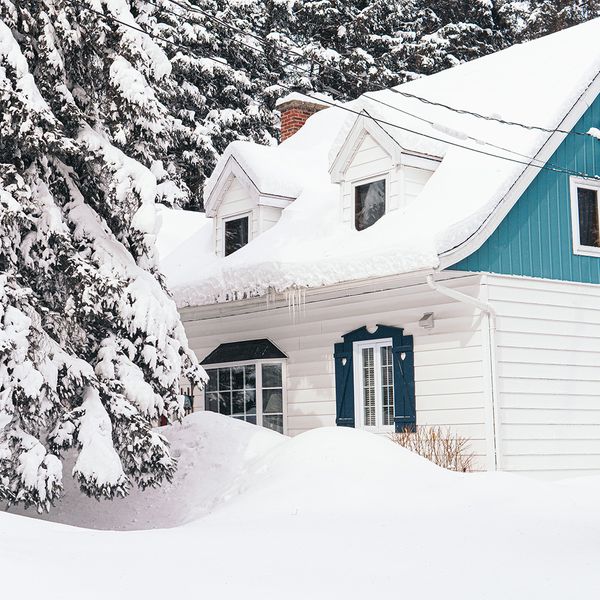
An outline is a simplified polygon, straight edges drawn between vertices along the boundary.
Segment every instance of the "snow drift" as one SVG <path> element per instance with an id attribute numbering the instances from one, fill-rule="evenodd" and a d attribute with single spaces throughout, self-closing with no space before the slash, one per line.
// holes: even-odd
<path id="1" fill-rule="evenodd" d="M 600 589 L 600 511 L 600 480 L 595 478 L 550 484 L 506 474 L 459 474 L 445 471 L 380 437 L 352 429 L 326 428 L 312 431 L 291 439 L 216 414 L 198 413 L 163 431 L 182 456 L 174 485 L 107 505 L 86 503 L 67 495 L 54 515 L 58 520 L 104 528 L 109 524 L 124 529 L 177 526 L 166 529 L 124 532 L 94 531 L 5 514 L 0 516 L 0 560 L 5 594 L 66 600 L 84 595 L 88 598 L 175 598 L 193 595 L 223 598 L 386 598 L 405 596 L 479 599 L 593 597 Z M 170 558 L 148 574 L 158 555 Z M 69 566 L 69 580 L 56 575 Z"/>

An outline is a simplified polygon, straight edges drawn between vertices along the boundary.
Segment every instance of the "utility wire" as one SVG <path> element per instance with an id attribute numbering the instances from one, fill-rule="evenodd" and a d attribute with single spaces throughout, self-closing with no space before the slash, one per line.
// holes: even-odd
<path id="1" fill-rule="evenodd" d="M 265 40 L 252 32 L 248 32 L 211 14 L 204 10 L 197 7 L 193 7 L 182 3 L 177 0 L 167 0 L 171 3 L 189 12 L 202 14 L 209 19 L 230 29 L 255 39 L 260 43 L 264 54 L 265 52 L 264 48 Z M 366 93 L 363 96 L 373 102 L 374 102 L 423 122 L 434 128 L 439 128 L 440 124 L 434 122 L 415 113 L 390 104 Z M 469 135 L 465 135 L 465 139 L 517 156 L 531 162 L 535 161 L 540 163 L 545 164 L 542 160 L 518 152 L 509 148 L 486 141 Z M 284 59 L 280 59 L 283 64 L 291 67 L 297 71 L 299 69 L 310 75 L 311 71 L 306 67 Z M 181 18 L 180 14 L 168 9 L 152 0 L 145 0 L 150 4 L 175 16 Z M 237 43 L 254 51 L 256 48 L 241 40 L 237 40 Z M 289 52 L 301 58 L 306 58 L 288 46 L 287 48 Z M 326 66 L 326 67 L 334 70 L 344 75 L 344 73 L 337 68 Z M 337 90 L 329 88 L 341 97 L 343 94 Z M 365 82 L 356 75 L 353 76 L 363 83 Z M 571 132 L 586 136 L 589 135 L 578 132 Z M 560 132 L 560 130 L 551 130 L 554 132 Z M 311 61 L 311 64 L 316 64 Z"/>
<path id="2" fill-rule="evenodd" d="M 458 108 L 392 87 L 388 88 L 368 82 L 358 75 L 351 73 L 346 73 L 337 67 L 318 62 L 286 45 L 285 50 L 291 54 L 308 61 L 312 64 L 337 73 L 346 78 L 350 75 L 367 89 L 369 87 L 377 87 L 376 91 L 388 91 L 425 104 L 443 108 L 449 111 L 459 114 L 472 116 L 483 120 L 497 122 L 504 125 L 520 127 L 529 130 L 535 130 L 550 133 L 559 133 L 567 135 L 578 135 L 587 137 L 589 133 L 577 131 L 547 128 L 504 119 L 490 115 L 486 115 L 466 109 Z M 252 32 L 246 31 L 213 15 L 201 8 L 174 0 L 166 0 L 185 10 L 202 15 L 211 20 L 239 33 L 255 39 L 261 44 L 265 44 L 267 40 Z M 371 96 L 366 96 L 371 100 L 385 105 L 395 110 L 403 111 L 396 107 Z M 158 8 L 164 8 L 151 1 L 146 0 Z M 295 63 L 286 62 L 287 65 L 301 67 Z M 303 68 L 306 72 L 310 74 L 310 70 Z"/>
<path id="3" fill-rule="evenodd" d="M 528 156 L 526 161 L 496 154 L 484 150 L 471 147 L 449 140 L 445 140 L 435 136 L 408 128 L 386 120 L 374 117 L 363 111 L 357 111 L 345 105 L 323 99 L 319 99 L 323 103 L 358 116 L 363 116 L 379 124 L 384 125 L 451 146 L 467 150 L 479 154 L 526 166 L 531 166 L 539 169 L 592 179 L 599 179 L 599 177 L 576 171 L 553 166 L 548 164 L 537 165 L 532 162 L 540 159 Z M 203 57 L 199 55 L 190 47 L 173 41 L 130 24 L 110 15 L 106 15 L 75 0 L 64 0 L 67 4 L 81 8 L 95 14 L 106 21 L 114 22 L 169 44 L 181 50 L 185 50 L 191 55 L 200 60 L 208 59 L 232 68 L 227 62 L 210 57 Z M 308 93 L 298 92 L 285 84 L 279 83 L 282 88 L 292 92 L 299 93 L 309 99 L 315 101 Z"/>
<path id="4" fill-rule="evenodd" d="M 203 10 L 185 6 L 176 0 L 167 0 L 171 3 L 191 12 L 204 14 L 208 18 L 224 26 L 256 39 L 260 42 L 264 52 L 264 40 L 251 32 L 246 32 L 240 28 L 211 15 Z M 393 105 L 365 93 L 364 97 L 374 102 L 425 123 L 434 128 L 439 127 L 437 123 L 412 112 Z M 508 152 L 514 156 L 518 156 L 529 161 L 536 161 L 542 163 L 543 161 L 515 151 L 509 148 L 491 143 L 472 136 L 466 135 L 465 138 L 479 144 L 486 145 L 500 151 Z M 283 64 L 291 67 L 296 70 L 301 69 L 310 75 L 310 70 L 307 68 L 292 62 L 280 59 Z M 145 0 L 150 4 L 168 13 L 181 18 L 181 15 L 156 3 L 152 0 Z M 239 44 L 253 50 L 257 49 L 241 40 L 236 40 Z M 341 97 L 343 94 L 337 90 L 329 88 Z M 296 55 L 302 57 L 299 53 L 292 52 Z"/>

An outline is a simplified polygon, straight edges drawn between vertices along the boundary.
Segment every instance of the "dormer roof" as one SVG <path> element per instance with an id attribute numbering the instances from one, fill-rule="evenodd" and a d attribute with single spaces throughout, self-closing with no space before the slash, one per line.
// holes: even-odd
<path id="1" fill-rule="evenodd" d="M 235 141 L 229 145 L 226 151 L 220 158 L 211 177 L 206 181 L 204 189 L 204 197 L 205 209 L 207 216 L 214 217 L 224 193 L 234 177 L 246 188 L 251 198 L 255 198 L 257 203 L 267 198 L 283 200 L 286 205 L 300 194 L 302 187 L 299 170 L 293 168 L 277 151 L 277 147 L 264 146 L 246 141 Z"/>

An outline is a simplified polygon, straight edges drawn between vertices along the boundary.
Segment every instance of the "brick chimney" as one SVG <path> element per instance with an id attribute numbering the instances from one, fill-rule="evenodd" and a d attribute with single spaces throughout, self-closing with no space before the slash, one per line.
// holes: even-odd
<path id="1" fill-rule="evenodd" d="M 308 118 L 317 112 L 330 106 L 331 105 L 320 100 L 320 97 L 329 99 L 323 95 L 308 96 L 295 92 L 277 100 L 276 109 L 281 113 L 281 133 L 280 137 L 282 142 L 297 132 L 304 124 Z"/>

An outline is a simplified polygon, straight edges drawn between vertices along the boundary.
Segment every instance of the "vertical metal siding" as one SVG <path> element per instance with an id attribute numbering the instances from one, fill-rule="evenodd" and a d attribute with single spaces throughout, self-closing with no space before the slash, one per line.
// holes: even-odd
<path id="1" fill-rule="evenodd" d="M 481 248 L 450 268 L 457 270 L 528 276 L 587 283 L 600 283 L 600 257 L 577 256 L 573 253 L 570 202 L 569 175 L 545 170 L 540 172 L 503 221 Z M 562 143 L 548 162 L 558 167 L 600 177 L 600 140 L 590 137 L 569 135 Z M 600 97 L 598 97 L 582 117 L 574 129 L 585 133 L 591 127 L 600 128 Z"/>

